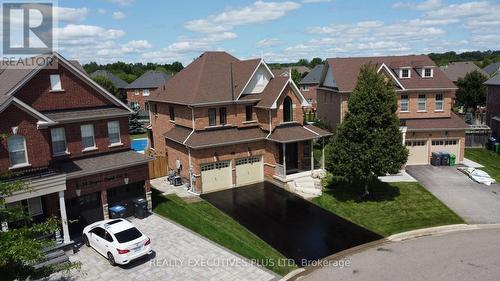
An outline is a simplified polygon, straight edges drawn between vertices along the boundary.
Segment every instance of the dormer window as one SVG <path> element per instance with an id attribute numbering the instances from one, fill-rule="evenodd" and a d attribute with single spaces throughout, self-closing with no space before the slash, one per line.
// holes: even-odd
<path id="1" fill-rule="evenodd" d="M 63 90 L 61 84 L 60 75 L 58 74 L 52 74 L 51 76 L 50 74 L 51 91 L 61 91 Z"/>
<path id="2" fill-rule="evenodd" d="M 424 68 L 422 73 L 424 74 L 422 75 L 424 78 L 428 78 L 433 77 L 433 69 L 431 68 Z"/>
<path id="3" fill-rule="evenodd" d="M 402 78 L 408 78 L 412 77 L 410 75 L 410 68 L 404 68 L 400 69 L 399 77 Z"/>

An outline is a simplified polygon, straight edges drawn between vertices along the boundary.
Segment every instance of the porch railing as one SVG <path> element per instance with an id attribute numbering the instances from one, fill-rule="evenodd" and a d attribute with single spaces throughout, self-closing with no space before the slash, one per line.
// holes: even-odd
<path id="1" fill-rule="evenodd" d="M 286 176 L 284 166 L 280 164 L 276 164 L 275 169 L 275 175 L 276 175 L 282 178 L 286 178 L 284 177 Z"/>

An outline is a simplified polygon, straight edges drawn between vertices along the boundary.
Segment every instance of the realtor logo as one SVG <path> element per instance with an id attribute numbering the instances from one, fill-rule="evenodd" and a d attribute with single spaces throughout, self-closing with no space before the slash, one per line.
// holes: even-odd
<path id="1" fill-rule="evenodd" d="M 2 7 L 3 12 L 2 17 L 3 31 L 2 35 L 3 49 L 3 55 L 34 55 L 51 52 L 53 48 L 53 4 L 48 2 L 3 2 Z"/>

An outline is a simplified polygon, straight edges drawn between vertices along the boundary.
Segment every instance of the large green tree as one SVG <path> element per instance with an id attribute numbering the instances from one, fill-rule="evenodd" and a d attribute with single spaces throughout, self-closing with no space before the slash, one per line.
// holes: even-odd
<path id="1" fill-rule="evenodd" d="M 97 77 L 92 78 L 93 80 L 110 93 L 119 99 L 123 101 L 127 100 L 126 99 L 126 97 L 111 81 L 111 80 L 106 77 L 102 76 L 95 76 Z"/>
<path id="2" fill-rule="evenodd" d="M 477 70 L 467 73 L 464 78 L 459 78 L 457 82 L 458 89 L 456 93 L 456 100 L 459 105 L 463 105 L 467 108 L 471 108 L 475 110 L 477 106 L 484 106 L 486 103 L 486 97 L 487 89 L 484 83 L 489 78 Z"/>
<path id="3" fill-rule="evenodd" d="M 364 196 L 369 195 L 369 183 L 379 176 L 397 173 L 407 161 L 408 151 L 403 142 L 399 119 L 396 114 L 397 108 L 397 97 L 391 82 L 385 82 L 384 76 L 378 73 L 372 65 L 365 65 L 361 69 L 356 86 L 349 98 L 349 109 L 344 120 L 339 126 L 334 137 L 327 147 L 326 159 L 327 163 L 327 168 L 333 175 L 341 177 L 352 183 L 364 184 Z"/>

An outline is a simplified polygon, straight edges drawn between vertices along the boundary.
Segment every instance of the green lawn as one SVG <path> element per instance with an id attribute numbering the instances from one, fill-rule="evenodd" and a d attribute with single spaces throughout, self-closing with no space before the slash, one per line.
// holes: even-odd
<path id="1" fill-rule="evenodd" d="M 500 155 L 492 151 L 482 148 L 465 148 L 465 157 L 480 164 L 485 167 L 481 169 L 486 172 L 498 182 L 500 182 Z"/>
<path id="2" fill-rule="evenodd" d="M 278 265 L 278 260 L 287 259 L 272 247 L 228 216 L 207 202 L 205 201 L 187 204 L 176 195 L 163 196 L 153 189 L 153 200 L 154 212 L 172 220 L 227 248 L 249 259 L 259 261 L 267 268 L 282 276 L 297 268 L 296 266 Z"/>
<path id="3" fill-rule="evenodd" d="M 442 225 L 464 223 L 464 221 L 430 193 L 417 183 L 382 183 L 377 180 L 370 188 L 371 194 L 365 199 L 361 199 L 362 188 L 349 186 L 345 184 L 336 185 L 331 189 L 325 189 L 322 196 L 313 199 L 314 203 L 340 216 L 375 232 L 383 236 L 387 236 L 397 233 L 416 229 Z"/>
<path id="4" fill-rule="evenodd" d="M 142 138 L 148 138 L 147 133 L 144 133 L 140 134 L 134 134 L 130 135 L 130 137 L 132 140 Z"/>

